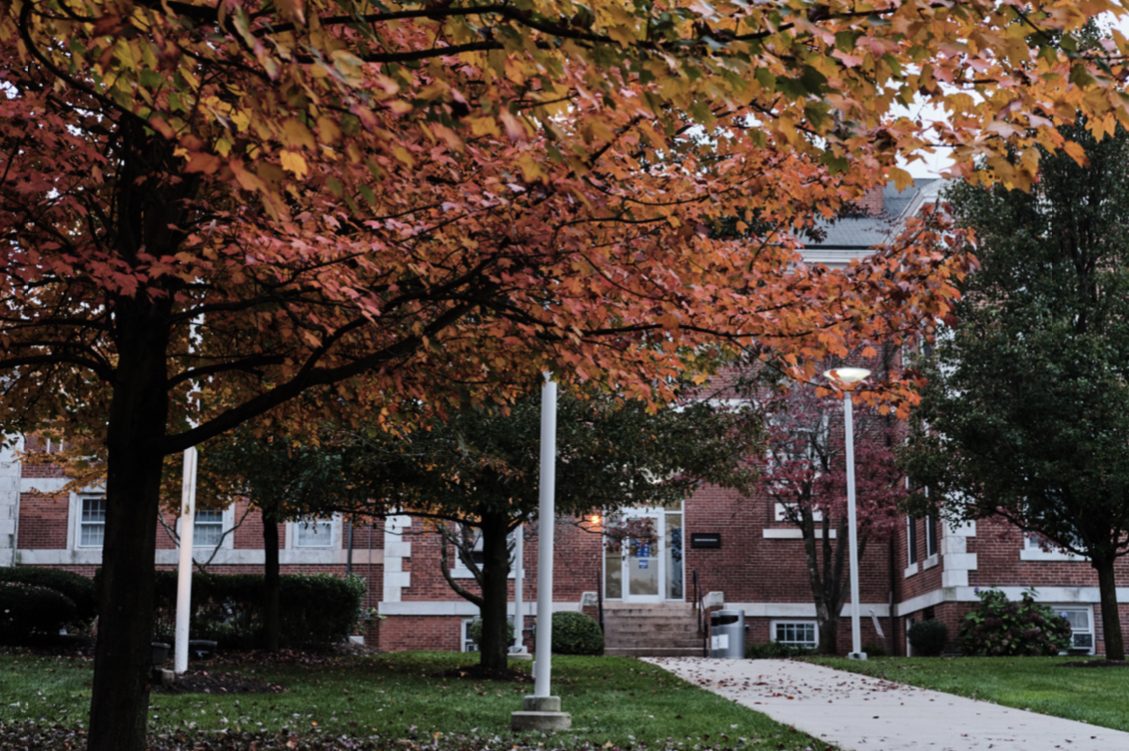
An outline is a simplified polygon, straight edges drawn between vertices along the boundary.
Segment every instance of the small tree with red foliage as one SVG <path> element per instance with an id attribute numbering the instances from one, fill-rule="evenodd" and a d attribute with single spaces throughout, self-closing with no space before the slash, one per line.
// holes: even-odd
<path id="1" fill-rule="evenodd" d="M 802 531 L 809 580 L 816 609 L 820 653 L 837 654 L 838 621 L 849 590 L 849 580 L 845 575 L 848 533 L 845 439 L 842 401 L 820 397 L 815 387 L 803 384 L 763 399 L 768 441 L 764 455 L 759 459 L 761 474 L 757 489 L 770 501 L 781 506 L 783 517 Z M 869 542 L 887 540 L 900 522 L 898 507 L 906 493 L 904 476 L 898 468 L 892 448 L 896 439 L 897 421 L 857 402 L 854 413 L 858 542 L 858 553 L 861 560 Z"/>

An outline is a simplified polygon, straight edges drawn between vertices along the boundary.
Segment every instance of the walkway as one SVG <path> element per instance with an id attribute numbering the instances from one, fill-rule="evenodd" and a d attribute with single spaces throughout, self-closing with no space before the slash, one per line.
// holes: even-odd
<path id="1" fill-rule="evenodd" d="M 1014 751 L 1123 751 L 1129 748 L 1129 733 L 983 702 L 796 661 L 778 660 L 735 660 L 657 657 L 646 660 L 706 689 L 754 709 L 821 740 L 839 745 L 845 751 Z"/>

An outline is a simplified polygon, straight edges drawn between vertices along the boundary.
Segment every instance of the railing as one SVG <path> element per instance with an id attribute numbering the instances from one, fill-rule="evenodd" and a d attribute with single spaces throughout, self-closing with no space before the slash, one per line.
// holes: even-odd
<path id="1" fill-rule="evenodd" d="M 698 629 L 703 639 L 703 657 L 709 657 L 709 646 L 707 629 L 704 628 L 703 615 L 703 597 L 701 589 L 697 570 L 693 569 L 692 575 L 694 594 L 694 607 L 697 613 Z"/>
<path id="2" fill-rule="evenodd" d="M 602 593 L 603 589 L 603 585 L 602 572 L 598 577 L 597 587 L 596 588 L 597 596 L 598 618 L 598 624 L 601 631 L 603 634 L 605 631 L 605 627 L 603 601 L 603 597 Z"/>

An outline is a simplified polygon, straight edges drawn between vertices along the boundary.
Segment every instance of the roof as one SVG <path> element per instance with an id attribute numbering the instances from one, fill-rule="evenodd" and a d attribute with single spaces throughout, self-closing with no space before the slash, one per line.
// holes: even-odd
<path id="1" fill-rule="evenodd" d="M 890 241 L 898 232 L 907 218 L 917 215 L 924 205 L 937 202 L 940 193 L 950 182 L 942 178 L 919 178 L 911 185 L 899 191 L 892 182 L 887 184 L 883 190 L 883 214 L 879 216 L 851 217 L 832 220 L 817 220 L 816 225 L 824 237 L 804 242 L 803 257 L 809 263 L 822 263 L 828 265 L 846 265 L 851 259 L 867 256 L 871 247 Z"/>

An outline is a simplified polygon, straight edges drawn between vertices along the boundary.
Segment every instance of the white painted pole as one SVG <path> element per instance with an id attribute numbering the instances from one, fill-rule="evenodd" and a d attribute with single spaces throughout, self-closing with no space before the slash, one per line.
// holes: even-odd
<path id="1" fill-rule="evenodd" d="M 856 506 L 853 424 L 853 405 L 851 393 L 847 391 L 845 395 L 844 407 L 845 415 L 847 489 L 848 507 L 849 557 L 850 571 L 852 642 L 852 659 L 867 659 L 861 648 L 859 573 Z"/>
<path id="2" fill-rule="evenodd" d="M 175 628 L 174 669 L 175 674 L 183 674 L 188 668 L 189 619 L 191 611 L 192 560 L 195 511 L 197 470 L 197 451 L 194 446 L 185 450 L 183 459 L 182 496 L 179 541 L 177 604 Z M 198 329 L 203 323 L 203 317 L 199 316 L 190 323 L 188 338 L 188 354 L 192 352 L 194 338 Z M 189 424 L 195 428 L 195 423 L 190 420 Z"/>
<path id="3" fill-rule="evenodd" d="M 555 482 L 557 387 L 547 372 L 542 390 L 540 452 L 538 564 L 537 621 L 535 661 L 535 698 L 550 697 L 552 622 L 552 603 L 555 502 Z"/>
<path id="4" fill-rule="evenodd" d="M 192 447 L 184 451 L 181 515 L 179 542 L 178 580 L 175 637 L 174 670 L 178 674 L 183 674 L 188 668 L 189 617 L 191 610 L 192 561 L 195 508 L 197 451 Z"/>
<path id="5" fill-rule="evenodd" d="M 518 652 L 525 652 L 523 640 L 524 616 L 522 608 L 523 600 L 523 580 L 524 576 L 523 557 L 523 543 L 524 525 L 519 525 L 516 531 L 516 538 L 514 547 L 515 567 L 514 606 L 514 629 L 515 633 L 513 651 Z"/>

